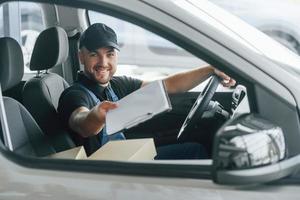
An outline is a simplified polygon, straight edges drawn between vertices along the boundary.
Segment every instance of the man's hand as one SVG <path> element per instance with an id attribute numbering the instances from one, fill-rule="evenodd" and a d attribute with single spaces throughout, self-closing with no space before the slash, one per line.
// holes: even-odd
<path id="1" fill-rule="evenodd" d="M 96 107 L 94 111 L 98 119 L 100 124 L 105 124 L 106 116 L 107 112 L 110 110 L 114 109 L 118 107 L 118 104 L 113 102 L 108 101 L 104 101 L 102 102 L 98 105 Z"/>
<path id="2" fill-rule="evenodd" d="M 71 115 L 69 121 L 69 125 L 72 130 L 76 132 L 83 137 L 89 137 L 95 135 L 96 135 L 101 131 L 105 124 L 106 116 L 107 112 L 110 110 L 117 108 L 118 104 L 113 102 L 105 101 L 103 101 L 103 102 L 97 105 L 90 110 L 88 108 L 84 107 L 80 107 L 75 110 Z"/>
<path id="3" fill-rule="evenodd" d="M 214 73 L 222 79 L 223 79 L 221 83 L 224 87 L 230 87 L 235 85 L 236 83 L 236 81 L 224 73 L 216 69 L 214 69 Z"/>

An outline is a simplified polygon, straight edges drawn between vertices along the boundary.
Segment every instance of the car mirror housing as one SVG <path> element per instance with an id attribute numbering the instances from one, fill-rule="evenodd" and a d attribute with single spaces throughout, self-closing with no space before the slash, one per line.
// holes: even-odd
<path id="1" fill-rule="evenodd" d="M 281 128 L 273 123 L 261 117 L 257 114 L 244 114 L 230 120 L 220 128 L 215 137 L 213 151 L 213 178 L 216 183 L 225 184 L 246 184 L 266 182 L 277 178 L 276 173 L 273 177 L 272 173 L 274 170 L 277 171 L 276 164 L 278 164 L 287 157 L 287 151 L 283 132 Z"/>

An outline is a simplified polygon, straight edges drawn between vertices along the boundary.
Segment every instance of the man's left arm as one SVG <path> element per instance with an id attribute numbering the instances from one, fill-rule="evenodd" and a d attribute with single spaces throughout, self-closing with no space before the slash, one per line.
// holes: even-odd
<path id="1" fill-rule="evenodd" d="M 174 93 L 185 92 L 195 87 L 204 81 L 212 75 L 215 74 L 224 80 L 220 83 L 225 86 L 227 87 L 234 86 L 236 81 L 224 73 L 218 70 L 211 66 L 205 66 L 207 67 L 202 67 L 191 70 L 184 72 L 179 73 L 169 76 L 168 77 L 164 79 L 166 87 L 168 93 Z M 145 82 L 143 82 L 143 85 L 148 84 Z"/>

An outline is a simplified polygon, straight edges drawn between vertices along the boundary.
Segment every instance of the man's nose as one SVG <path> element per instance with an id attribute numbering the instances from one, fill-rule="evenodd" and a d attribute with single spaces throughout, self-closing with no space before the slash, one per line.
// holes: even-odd
<path id="1" fill-rule="evenodd" d="M 108 63 L 108 59 L 104 56 L 100 55 L 98 57 L 98 62 L 97 62 L 99 66 L 104 67 L 106 67 Z"/>

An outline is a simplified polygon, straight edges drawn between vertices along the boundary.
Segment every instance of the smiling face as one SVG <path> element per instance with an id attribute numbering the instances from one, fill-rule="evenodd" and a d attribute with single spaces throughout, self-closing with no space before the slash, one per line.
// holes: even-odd
<path id="1" fill-rule="evenodd" d="M 92 80 L 93 80 L 102 85 L 107 85 L 110 80 L 116 71 L 117 61 L 117 52 L 114 48 L 110 47 L 105 47 L 92 51 L 87 50 L 84 46 L 80 51 L 79 54 L 80 61 L 84 66 L 84 72 L 86 76 Z"/>

